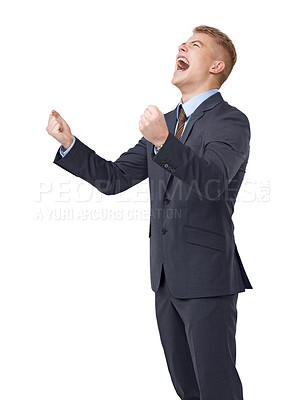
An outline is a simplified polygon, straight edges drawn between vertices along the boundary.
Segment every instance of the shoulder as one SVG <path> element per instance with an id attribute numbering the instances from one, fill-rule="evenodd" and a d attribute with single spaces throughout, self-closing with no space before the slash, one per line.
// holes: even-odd
<path id="1" fill-rule="evenodd" d="M 218 141 L 232 144 L 234 148 L 241 146 L 246 147 L 250 139 L 250 126 L 248 118 L 244 112 L 224 101 L 221 101 L 206 117 L 208 118 L 203 118 L 203 127 L 207 133 L 206 140 L 207 143 L 214 141 Z"/>
<path id="2" fill-rule="evenodd" d="M 216 115 L 221 116 L 219 117 L 230 118 L 239 119 L 245 122 L 249 123 L 249 120 L 246 114 L 236 107 L 231 105 L 226 101 L 222 101 L 215 107 L 215 111 Z"/>

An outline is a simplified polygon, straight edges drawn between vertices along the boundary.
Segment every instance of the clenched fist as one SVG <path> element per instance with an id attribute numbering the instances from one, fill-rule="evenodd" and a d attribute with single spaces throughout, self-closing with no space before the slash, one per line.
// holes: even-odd
<path id="1" fill-rule="evenodd" d="M 140 118 L 139 124 L 139 128 L 141 132 L 146 139 L 152 143 L 157 147 L 165 143 L 169 133 L 168 129 L 163 113 L 155 106 L 149 105 Z"/>
<path id="2" fill-rule="evenodd" d="M 70 128 L 66 122 L 60 115 L 59 113 L 54 110 L 52 110 L 52 112 L 49 117 L 48 124 L 47 128 L 46 129 L 49 134 L 53 137 L 60 143 L 62 144 L 65 149 L 67 149 L 72 144 L 73 140 L 73 136 L 71 132 Z"/>

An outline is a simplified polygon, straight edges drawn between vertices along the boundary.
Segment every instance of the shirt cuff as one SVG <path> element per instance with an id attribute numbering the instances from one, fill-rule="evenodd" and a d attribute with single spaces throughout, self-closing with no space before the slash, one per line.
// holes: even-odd
<path id="1" fill-rule="evenodd" d="M 62 144 L 59 150 L 59 154 L 60 153 L 62 157 L 66 156 L 73 146 L 75 142 L 75 137 L 73 137 L 73 141 L 71 145 L 70 145 L 66 150 L 63 146 Z"/>

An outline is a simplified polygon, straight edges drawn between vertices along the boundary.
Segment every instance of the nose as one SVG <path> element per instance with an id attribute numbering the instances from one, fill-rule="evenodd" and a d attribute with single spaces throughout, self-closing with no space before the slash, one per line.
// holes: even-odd
<path id="1" fill-rule="evenodd" d="M 186 52 L 187 51 L 187 47 L 183 42 L 182 44 L 178 46 L 178 51 L 181 52 Z"/>

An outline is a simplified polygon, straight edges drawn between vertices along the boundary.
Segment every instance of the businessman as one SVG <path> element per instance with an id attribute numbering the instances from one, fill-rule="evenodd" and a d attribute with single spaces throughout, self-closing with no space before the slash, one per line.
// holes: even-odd
<path id="1" fill-rule="evenodd" d="M 124 191 L 149 177 L 151 215 L 149 231 L 150 245 L 150 276 L 152 289 L 155 293 L 156 318 L 162 345 L 171 379 L 177 394 L 182 400 L 243 400 L 242 384 L 236 366 L 236 343 L 237 303 L 238 293 L 252 288 L 239 255 L 235 241 L 232 216 L 237 195 L 244 177 L 249 156 L 250 126 L 246 115 L 225 101 L 219 90 L 230 74 L 237 58 L 234 45 L 227 35 L 215 28 L 203 25 L 194 28 L 192 36 L 184 43 L 179 45 L 172 82 L 181 92 L 181 99 L 176 107 L 165 115 L 155 106 L 149 105 L 140 117 L 139 126 L 142 136 L 135 146 L 125 152 L 114 162 L 106 160 L 98 155 L 73 134 L 65 120 L 54 109 L 50 115 L 47 130 L 61 145 L 54 159 L 54 163 L 91 184 L 104 194 L 111 195 Z"/>

